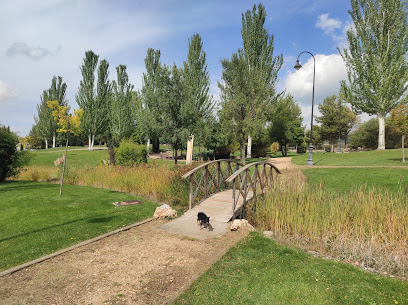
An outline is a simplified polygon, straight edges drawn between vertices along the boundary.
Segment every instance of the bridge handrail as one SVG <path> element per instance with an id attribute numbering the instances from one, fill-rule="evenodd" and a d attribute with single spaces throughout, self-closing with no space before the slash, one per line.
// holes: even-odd
<path id="1" fill-rule="evenodd" d="M 273 164 L 269 161 L 258 161 L 246 165 L 232 174 L 231 176 L 227 178 L 225 182 L 231 186 L 232 183 L 233 193 L 233 198 L 232 209 L 235 216 L 239 209 L 236 210 L 237 205 L 240 197 L 242 197 L 244 206 L 248 198 L 255 198 L 259 190 L 263 194 L 269 186 L 277 178 L 277 174 L 281 174 L 280 170 Z M 255 166 L 254 172 L 250 176 L 250 168 Z M 273 174 L 274 169 L 276 173 L 274 180 Z M 264 168 L 260 170 L 257 168 L 260 166 Z M 267 166 L 271 167 L 269 168 L 269 174 L 267 170 Z M 250 192 L 252 191 L 252 197 Z"/>
<path id="2" fill-rule="evenodd" d="M 207 166 L 214 163 L 226 161 L 224 162 L 232 162 L 238 164 L 239 166 L 243 166 L 243 164 L 237 161 L 228 159 L 219 159 L 217 160 L 210 161 L 199 166 L 191 170 L 182 176 L 182 178 L 186 179 L 194 173 Z"/>
<path id="3" fill-rule="evenodd" d="M 226 180 L 227 183 L 231 183 L 234 179 L 244 171 L 251 167 L 255 165 L 260 165 L 265 164 L 270 166 L 276 170 L 277 172 L 277 173 L 281 174 L 280 170 L 272 163 L 268 161 L 259 161 L 257 162 L 253 162 L 246 165 L 241 168 L 235 172 L 229 177 Z"/>
<path id="4" fill-rule="evenodd" d="M 234 172 L 231 166 L 231 163 L 236 163 L 236 167 L 243 166 L 240 162 L 234 160 L 226 159 L 220 159 L 218 160 L 210 161 L 199 166 L 188 172 L 181 177 L 185 179 L 190 177 L 190 185 L 189 204 L 189 208 L 191 209 L 196 199 L 199 192 L 201 191 L 205 200 L 210 195 L 212 188 L 215 188 L 218 192 L 222 186 L 225 182 L 225 177 L 232 174 Z M 199 175 L 198 172 L 204 168 L 204 173 L 201 175 L 201 179 L 195 179 Z M 222 169 L 220 164 L 224 162 L 228 163 L 224 171 Z M 216 164 L 214 171 L 210 172 L 209 165 Z M 196 188 L 194 192 L 194 184 Z"/>

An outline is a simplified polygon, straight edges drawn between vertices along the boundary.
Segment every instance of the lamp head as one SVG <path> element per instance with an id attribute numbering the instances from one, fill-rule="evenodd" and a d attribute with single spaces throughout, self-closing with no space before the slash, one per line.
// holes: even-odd
<path id="1" fill-rule="evenodd" d="M 297 70 L 298 70 L 302 67 L 299 62 L 299 60 L 297 60 L 296 65 L 293 67 Z"/>

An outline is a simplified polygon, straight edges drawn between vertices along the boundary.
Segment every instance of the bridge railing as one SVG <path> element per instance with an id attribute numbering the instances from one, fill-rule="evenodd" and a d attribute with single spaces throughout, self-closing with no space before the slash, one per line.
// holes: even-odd
<path id="1" fill-rule="evenodd" d="M 254 198 L 260 193 L 264 193 L 267 188 L 273 183 L 281 172 L 271 162 L 265 161 L 251 163 L 241 168 L 237 171 L 227 178 L 226 183 L 232 184 L 233 192 L 233 200 L 232 207 L 233 213 L 235 213 L 238 202 L 241 196 L 244 205 L 248 199 Z"/>
<path id="2" fill-rule="evenodd" d="M 236 161 L 227 159 L 221 159 L 208 162 L 197 167 L 182 176 L 185 179 L 190 178 L 190 185 L 189 206 L 190 210 L 194 206 L 194 202 L 202 200 L 207 198 L 211 195 L 224 189 L 229 188 L 229 184 L 226 184 L 226 178 L 231 175 L 241 167 L 244 165 Z"/>

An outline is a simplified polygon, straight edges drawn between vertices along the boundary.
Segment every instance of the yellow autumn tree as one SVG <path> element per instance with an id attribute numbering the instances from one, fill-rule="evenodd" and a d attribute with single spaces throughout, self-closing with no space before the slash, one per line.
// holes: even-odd
<path id="1" fill-rule="evenodd" d="M 52 110 L 52 114 L 54 118 L 57 122 L 58 126 L 57 132 L 62 133 L 66 132 L 66 147 L 64 157 L 62 174 L 60 188 L 60 197 L 62 194 L 62 190 L 63 184 L 66 165 L 67 153 L 68 141 L 70 133 L 77 134 L 81 132 L 80 126 L 83 110 L 81 109 L 76 109 L 73 114 L 68 114 L 68 106 L 59 105 L 58 101 L 48 101 L 47 106 Z"/>

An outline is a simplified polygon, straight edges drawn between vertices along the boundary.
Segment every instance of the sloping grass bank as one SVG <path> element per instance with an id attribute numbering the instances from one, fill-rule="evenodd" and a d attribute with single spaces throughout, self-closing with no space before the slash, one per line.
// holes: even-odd
<path id="1" fill-rule="evenodd" d="M 399 280 L 383 277 L 360 270 L 352 265 L 315 258 L 303 252 L 282 246 L 258 233 L 252 233 L 249 237 L 229 250 L 226 255 L 199 278 L 172 304 L 268 304 L 365 304 L 369 305 L 380 304 L 408 304 L 408 283 Z"/>
<path id="2" fill-rule="evenodd" d="M 64 195 L 59 197 L 59 185 L 46 183 L 13 181 L 0 183 L 0 271 L 23 263 L 100 235 L 153 216 L 157 204 L 150 202 L 145 199 L 117 192 L 95 188 L 68 185 L 64 186 Z M 113 202 L 130 200 L 141 199 L 145 204 L 119 207 L 112 204 Z"/>
<path id="3" fill-rule="evenodd" d="M 357 261 L 366 266 L 385 272 L 407 277 L 408 273 L 408 194 L 404 189 L 393 194 L 386 189 L 382 188 L 375 189 L 364 187 L 341 193 L 325 188 L 323 184 L 311 185 L 303 181 L 300 175 L 298 177 L 275 184 L 267 195 L 262 199 L 252 202 L 248 206 L 248 215 L 250 222 L 263 229 L 273 231 L 274 235 L 280 239 L 292 242 L 297 245 L 304 246 L 343 260 Z"/>

